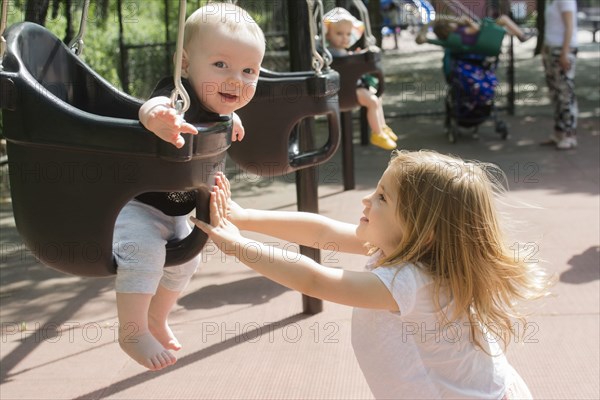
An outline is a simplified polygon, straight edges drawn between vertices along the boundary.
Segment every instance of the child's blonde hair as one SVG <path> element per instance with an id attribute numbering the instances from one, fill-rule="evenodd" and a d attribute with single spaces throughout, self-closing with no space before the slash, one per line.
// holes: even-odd
<path id="1" fill-rule="evenodd" d="M 515 258 L 504 241 L 494 202 L 495 194 L 503 190 L 502 180 L 505 176 L 499 168 L 490 164 L 468 162 L 431 151 L 394 151 L 389 167 L 397 183 L 398 202 L 396 206 L 403 230 L 403 236 L 395 251 L 379 262 L 385 265 L 396 265 L 400 262 L 422 263 L 434 279 L 434 304 L 441 310 L 439 299 L 442 291 L 451 297 L 454 309 L 451 315 L 442 310 L 444 322 L 449 322 L 465 316 L 469 319 L 473 342 L 481 348 L 481 326 L 507 345 L 515 333 L 511 319 L 517 318 L 522 321 L 524 316 L 515 309 L 516 301 L 533 299 L 547 294 L 550 281 L 537 265 L 529 264 Z"/>
<path id="2" fill-rule="evenodd" d="M 199 8 L 187 18 L 184 30 L 184 48 L 186 48 L 192 39 L 202 34 L 209 35 L 211 30 L 220 27 L 224 28 L 233 35 L 249 35 L 265 46 L 265 37 L 261 28 L 247 11 L 232 3 L 209 3 L 204 6 Z"/>

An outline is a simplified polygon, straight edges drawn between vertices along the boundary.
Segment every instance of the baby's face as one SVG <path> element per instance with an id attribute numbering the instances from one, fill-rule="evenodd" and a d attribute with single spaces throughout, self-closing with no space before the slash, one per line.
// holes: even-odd
<path id="1" fill-rule="evenodd" d="M 211 111 L 223 115 L 229 114 L 246 105 L 253 97 L 256 91 L 256 86 L 264 53 L 264 44 L 249 35 L 242 35 L 235 37 L 221 28 L 216 27 L 210 31 L 210 37 L 201 37 L 193 39 L 186 50 L 189 64 L 182 76 L 187 76 L 195 91 L 204 106 Z"/>
<path id="2" fill-rule="evenodd" d="M 337 49 L 347 49 L 350 45 L 352 30 L 353 26 L 351 21 L 340 21 L 339 22 L 330 24 L 327 31 L 326 38 L 330 46 Z"/>

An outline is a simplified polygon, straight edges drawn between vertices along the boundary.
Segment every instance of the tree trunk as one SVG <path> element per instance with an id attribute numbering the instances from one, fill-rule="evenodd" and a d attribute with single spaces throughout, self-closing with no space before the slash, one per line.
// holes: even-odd
<path id="1" fill-rule="evenodd" d="M 45 25 L 49 4 L 49 0 L 27 0 L 26 10 L 25 17 L 25 21 L 28 21 L 36 23 L 40 25 Z"/>

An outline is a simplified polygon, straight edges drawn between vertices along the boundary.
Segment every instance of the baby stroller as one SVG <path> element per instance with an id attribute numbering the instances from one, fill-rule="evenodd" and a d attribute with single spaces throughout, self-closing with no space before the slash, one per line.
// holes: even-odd
<path id="1" fill-rule="evenodd" d="M 453 33 L 445 41 L 433 40 L 427 42 L 443 46 L 445 50 L 443 65 L 444 73 L 448 87 L 445 100 L 445 122 L 446 132 L 449 142 L 454 143 L 463 130 L 469 129 L 474 137 L 477 137 L 478 126 L 489 119 L 493 118 L 495 129 L 504 141 L 508 135 L 508 129 L 504 121 L 499 119 L 494 100 L 495 92 L 498 82 L 495 72 L 498 64 L 502 41 L 505 33 L 503 28 L 495 24 L 493 20 L 487 18 L 482 21 L 480 30 L 476 43 L 471 46 L 463 45 L 460 37 Z"/>

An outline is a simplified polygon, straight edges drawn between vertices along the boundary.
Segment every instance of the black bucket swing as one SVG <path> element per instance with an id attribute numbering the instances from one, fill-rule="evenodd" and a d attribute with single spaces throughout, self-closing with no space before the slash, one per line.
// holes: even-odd
<path id="1" fill-rule="evenodd" d="M 179 149 L 157 137 L 142 126 L 137 118 L 141 101 L 119 91 L 95 72 L 55 36 L 42 26 L 25 22 L 16 24 L 1 33 L 7 44 L 1 56 L 0 85 L 4 135 L 7 141 L 9 173 L 13 211 L 17 229 L 26 247 L 44 264 L 65 273 L 81 276 L 109 276 L 116 272 L 112 251 L 114 223 L 122 207 L 135 196 L 148 191 L 196 191 L 196 217 L 208 221 L 208 201 L 215 173 L 224 169 L 225 156 L 230 144 L 231 120 L 227 117 L 220 121 L 197 126 L 198 135 L 185 135 L 185 145 Z M 206 243 L 207 236 L 196 227 L 186 238 L 167 244 L 166 266 L 179 264 L 196 256 Z M 189 98 L 179 79 L 180 68 L 175 67 L 176 87 L 171 98 L 182 113 L 189 105 Z M 179 32 L 176 57 L 180 63 L 185 17 L 185 0 L 180 0 Z M 89 0 L 85 1 L 80 35 L 84 29 Z M 135 243 L 130 254 L 135 258 Z M 3 28 L 7 22 L 3 14 Z"/>
<path id="2" fill-rule="evenodd" d="M 237 111 L 242 121 L 247 134 L 242 142 L 234 143 L 229 150 L 230 157 L 244 170 L 259 176 L 279 176 L 324 163 L 331 158 L 339 146 L 340 138 L 340 124 L 338 94 L 340 88 L 339 73 L 330 69 L 316 49 L 312 42 L 312 71 L 276 72 L 261 68 L 255 95 L 246 106 Z M 326 143 L 316 149 L 302 150 L 298 143 L 299 138 L 295 134 L 295 126 L 304 119 L 316 116 L 326 116 L 328 124 Z M 314 19 L 309 15 L 309 28 L 313 38 L 316 31 Z M 308 0 L 310 12 L 312 1 Z"/>

